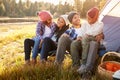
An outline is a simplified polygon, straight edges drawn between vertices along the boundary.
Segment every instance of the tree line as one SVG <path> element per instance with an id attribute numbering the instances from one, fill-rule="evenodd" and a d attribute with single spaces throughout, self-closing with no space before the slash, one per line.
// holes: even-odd
<path id="1" fill-rule="evenodd" d="M 98 6 L 100 8 L 104 5 L 105 1 L 103 0 L 74 0 L 74 4 L 72 5 L 71 5 L 66 2 L 63 4 L 62 5 L 61 0 L 59 0 L 59 4 L 57 5 L 51 4 L 53 3 L 37 2 L 38 1 L 34 2 L 34 3 L 29 0 L 27 0 L 24 2 L 21 1 L 23 0 L 19 0 L 18 4 L 17 2 L 16 4 L 16 0 L 0 0 L 0 16 L 15 17 L 24 17 L 29 16 L 27 17 L 32 16 L 36 16 L 36 13 L 37 11 L 46 10 L 50 11 L 54 16 L 55 17 L 57 17 L 62 14 L 65 14 L 71 11 L 78 11 L 81 15 L 83 17 L 87 16 L 85 15 L 88 9 L 92 8 L 90 7 Z"/>

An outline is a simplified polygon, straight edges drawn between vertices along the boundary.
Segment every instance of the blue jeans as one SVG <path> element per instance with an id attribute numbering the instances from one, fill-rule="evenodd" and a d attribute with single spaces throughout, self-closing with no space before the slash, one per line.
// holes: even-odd
<path id="1" fill-rule="evenodd" d="M 36 37 L 32 40 L 34 40 L 34 45 L 33 49 L 32 53 L 33 51 L 32 59 L 36 59 L 37 55 L 38 55 L 39 47 L 39 46 L 41 39 L 37 37 Z"/>
<path id="2" fill-rule="evenodd" d="M 47 58 L 50 54 L 49 53 L 50 51 L 55 50 L 57 49 L 57 45 L 54 41 L 47 37 L 43 40 L 41 51 L 40 54 L 40 59 L 43 60 L 47 60 Z"/>
<path id="3" fill-rule="evenodd" d="M 35 40 L 31 39 L 28 38 L 24 40 L 24 48 L 25 56 L 25 60 L 30 60 L 31 51 L 33 46 L 34 46 L 34 41 Z"/>

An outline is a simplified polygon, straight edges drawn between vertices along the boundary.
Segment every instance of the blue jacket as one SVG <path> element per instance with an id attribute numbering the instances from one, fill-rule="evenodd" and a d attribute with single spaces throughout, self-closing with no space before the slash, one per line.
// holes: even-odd
<path id="1" fill-rule="evenodd" d="M 64 32 L 70 36 L 70 39 L 75 40 L 76 39 L 78 34 L 75 33 L 75 31 L 74 27 L 70 27 L 69 29 Z"/>

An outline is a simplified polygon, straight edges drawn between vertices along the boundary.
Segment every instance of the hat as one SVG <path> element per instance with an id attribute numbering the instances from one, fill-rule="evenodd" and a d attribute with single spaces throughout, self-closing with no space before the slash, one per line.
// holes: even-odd
<path id="1" fill-rule="evenodd" d="M 67 26 L 69 24 L 68 17 L 68 15 L 61 15 L 60 18 L 61 16 L 64 20 Z"/>
<path id="2" fill-rule="evenodd" d="M 70 12 L 68 16 L 68 19 L 71 24 L 72 22 L 72 20 L 75 14 L 79 14 L 76 12 Z"/>
<path id="3" fill-rule="evenodd" d="M 47 20 L 52 18 L 52 14 L 50 12 L 46 11 L 41 11 L 37 13 L 38 17 L 39 15 L 40 21 L 47 21 Z"/>
<path id="4" fill-rule="evenodd" d="M 99 12 L 99 9 L 96 7 L 94 7 L 88 10 L 87 15 L 91 18 L 95 18 L 97 14 L 98 16 Z"/>

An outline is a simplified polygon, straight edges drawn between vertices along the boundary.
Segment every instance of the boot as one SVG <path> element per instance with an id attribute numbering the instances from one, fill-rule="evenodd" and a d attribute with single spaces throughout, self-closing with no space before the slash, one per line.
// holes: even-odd
<path id="1" fill-rule="evenodd" d="M 25 60 L 25 65 L 30 65 L 30 60 Z"/>
<path id="2" fill-rule="evenodd" d="M 37 62 L 37 60 L 36 59 L 32 59 L 32 63 L 34 66 Z"/>

